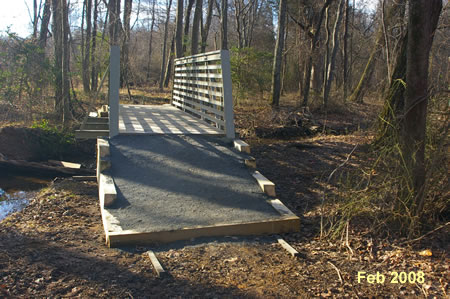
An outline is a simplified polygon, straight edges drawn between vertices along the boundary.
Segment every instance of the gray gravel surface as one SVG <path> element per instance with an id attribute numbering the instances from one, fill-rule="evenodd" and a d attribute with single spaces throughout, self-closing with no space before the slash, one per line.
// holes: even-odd
<path id="1" fill-rule="evenodd" d="M 188 227 L 206 226 L 224 223 L 237 223 L 266 220 L 280 216 L 266 201 L 268 198 L 261 190 L 243 162 L 243 156 L 234 150 L 219 137 L 191 135 L 142 135 L 140 136 L 117 136 L 111 140 L 111 158 L 112 164 L 111 173 L 114 179 L 118 194 L 118 199 L 114 205 L 108 209 L 120 222 L 121 227 L 125 230 L 134 230 L 143 232 L 164 231 Z"/>

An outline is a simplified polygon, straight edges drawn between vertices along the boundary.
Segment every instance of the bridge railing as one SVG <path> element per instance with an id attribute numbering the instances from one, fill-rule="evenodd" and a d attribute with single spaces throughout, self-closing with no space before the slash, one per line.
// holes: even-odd
<path id="1" fill-rule="evenodd" d="M 172 99 L 172 104 L 188 113 L 203 120 L 209 124 L 216 127 L 224 132 L 228 138 L 235 139 L 235 133 L 232 94 L 232 89 L 230 59 L 228 50 L 221 50 L 180 58 L 175 60 L 175 66 L 174 83 Z"/>

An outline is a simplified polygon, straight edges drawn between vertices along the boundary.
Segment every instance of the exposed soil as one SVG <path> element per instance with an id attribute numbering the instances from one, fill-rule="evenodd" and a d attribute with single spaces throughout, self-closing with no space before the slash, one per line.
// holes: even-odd
<path id="1" fill-rule="evenodd" d="M 252 155 L 256 157 L 259 170 L 276 184 L 279 197 L 289 208 L 302 218 L 300 233 L 282 235 L 300 254 L 297 258 L 291 257 L 276 241 L 275 237 L 227 238 L 201 240 L 162 246 L 109 249 L 105 245 L 98 201 L 96 183 L 67 180 L 58 180 L 42 192 L 22 211 L 11 215 L 0 223 L 0 297 L 74 297 L 129 298 L 196 297 L 200 298 L 271 297 L 303 298 L 310 297 L 402 297 L 446 298 L 449 293 L 450 272 L 449 265 L 449 231 L 448 226 L 411 244 L 401 245 L 401 240 L 394 241 L 374 239 L 356 228 L 350 227 L 347 246 L 343 240 L 320 239 L 320 203 L 323 189 L 332 187 L 324 184 L 329 173 L 344 160 L 356 143 L 365 143 L 368 139 L 362 134 L 356 133 L 352 135 L 319 135 L 305 138 L 293 137 L 286 140 L 251 138 Z M 424 283 L 391 283 L 392 271 L 423 275 Z M 162 265 L 169 274 L 167 278 L 157 278 L 146 252 L 149 248 L 154 250 Z M 385 283 L 358 282 L 357 271 L 373 274 L 379 273 L 385 275 Z"/>

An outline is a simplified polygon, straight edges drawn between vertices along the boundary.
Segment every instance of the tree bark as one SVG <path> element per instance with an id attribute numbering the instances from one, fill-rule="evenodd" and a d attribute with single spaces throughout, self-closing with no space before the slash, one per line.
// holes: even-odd
<path id="1" fill-rule="evenodd" d="M 327 108 L 329 95 L 334 75 L 334 71 L 336 62 L 336 57 L 339 47 L 339 29 L 341 24 L 344 5 L 344 0 L 340 0 L 339 5 L 337 12 L 336 19 L 333 30 L 333 37 L 332 41 L 333 47 L 328 68 L 328 72 L 327 79 L 325 83 L 324 93 L 323 98 L 323 105 L 325 109 Z"/>
<path id="2" fill-rule="evenodd" d="M 200 23 L 202 16 L 202 6 L 203 0 L 196 0 L 196 4 L 192 28 L 191 49 L 191 55 L 194 55 L 198 53 L 199 35 L 200 27 Z"/>
<path id="3" fill-rule="evenodd" d="M 123 20 L 124 34 L 122 42 L 122 46 L 121 57 L 122 55 L 121 64 L 122 64 L 121 71 L 121 86 L 123 87 L 127 85 L 129 78 L 129 52 L 130 30 L 130 26 L 132 7 L 132 0 L 125 0 L 124 5 Z"/>
<path id="4" fill-rule="evenodd" d="M 176 29 L 175 39 L 176 43 L 176 57 L 178 58 L 183 57 L 183 10 L 184 0 L 178 0 L 177 4 Z"/>
<path id="5" fill-rule="evenodd" d="M 227 50 L 228 48 L 228 41 L 227 37 L 228 31 L 228 24 L 227 26 L 228 18 L 228 1 L 226 0 L 222 0 L 221 5 L 221 49 Z"/>
<path id="6" fill-rule="evenodd" d="M 202 53 L 206 52 L 207 42 L 207 40 L 211 24 L 213 11 L 214 0 L 209 0 L 208 3 L 208 9 L 207 13 L 205 26 L 202 27 L 201 34 L 201 51 Z"/>
<path id="7" fill-rule="evenodd" d="M 346 0 L 345 7 L 345 18 L 344 25 L 343 46 L 343 95 L 344 101 L 346 101 L 348 93 L 348 78 L 349 74 L 348 65 L 348 45 L 349 17 L 349 0 Z"/>
<path id="8" fill-rule="evenodd" d="M 169 54 L 167 66 L 165 73 L 164 82 L 164 87 L 166 88 L 168 87 L 172 72 L 175 52 L 175 36 L 172 37 L 172 39 Z"/>
<path id="9" fill-rule="evenodd" d="M 98 28 L 97 24 L 98 18 L 98 1 L 100 0 L 94 0 L 94 6 L 93 25 L 93 29 L 91 39 L 92 46 L 91 63 L 91 90 L 93 91 L 97 91 L 98 83 L 98 71 L 96 57 L 96 48 L 97 36 Z"/>
<path id="10" fill-rule="evenodd" d="M 184 24 L 184 28 L 183 47 L 183 53 L 186 53 L 187 49 L 187 46 L 189 38 L 190 19 L 191 14 L 193 5 L 194 5 L 196 0 L 189 0 L 188 5 L 186 11 L 185 19 Z"/>
<path id="11" fill-rule="evenodd" d="M 47 42 L 48 30 L 48 26 L 50 21 L 51 15 L 51 0 L 45 0 L 43 11 L 42 19 L 40 28 L 39 39 L 39 45 L 41 49 L 45 49 Z"/>
<path id="12" fill-rule="evenodd" d="M 86 27 L 86 31 L 84 43 L 84 55 L 82 58 L 82 76 L 83 86 L 84 92 L 88 93 L 90 90 L 90 82 L 89 75 L 90 68 L 89 64 L 90 60 L 90 54 L 91 44 L 90 42 L 91 38 L 92 20 L 91 22 L 92 10 L 92 0 L 85 0 L 85 13 Z"/>
<path id="13" fill-rule="evenodd" d="M 376 36 L 376 41 L 371 53 L 369 59 L 358 83 L 355 89 L 349 99 L 351 101 L 359 103 L 362 103 L 365 94 L 375 68 L 375 63 L 377 59 L 381 52 L 381 48 L 383 45 L 384 36 L 382 26 L 380 26 Z M 399 0 L 398 2 L 394 1 L 391 5 L 387 14 L 386 19 L 386 23 L 391 24 L 395 18 L 395 16 L 399 14 L 403 8 L 405 4 L 405 0 Z"/>
<path id="14" fill-rule="evenodd" d="M 428 91 L 428 78 L 429 56 L 435 32 L 442 7 L 442 0 L 417 0 L 415 1 L 410 1 L 409 12 L 406 78 L 405 105 L 402 141 L 403 154 L 407 164 L 408 172 L 411 176 L 411 186 L 408 188 L 413 190 L 413 202 L 412 207 L 413 215 L 420 217 L 425 199 L 424 195 L 425 179 L 425 154 L 426 132 L 427 108 L 429 96 Z"/>
<path id="15" fill-rule="evenodd" d="M 62 120 L 62 105 L 63 101 L 62 74 L 62 59 L 63 55 L 62 42 L 62 15 L 60 5 L 60 0 L 52 0 L 52 5 L 53 17 L 52 28 L 53 34 L 54 44 L 55 82 L 55 97 L 54 108 L 57 115 L 60 120 Z"/>
<path id="16" fill-rule="evenodd" d="M 148 50 L 148 54 L 147 71 L 146 78 L 148 82 L 150 78 L 150 73 L 152 52 L 153 34 L 155 19 L 155 8 L 156 0 L 153 0 L 152 5 L 152 19 L 150 29 L 149 43 Z"/>
<path id="17" fill-rule="evenodd" d="M 70 90 L 69 67 L 70 60 L 69 41 L 69 30 L 70 30 L 68 18 L 68 9 L 67 0 L 61 0 L 62 26 L 62 51 L 63 49 L 62 58 L 62 85 L 63 107 L 63 124 L 65 128 L 68 124 L 70 112 Z"/>
<path id="18" fill-rule="evenodd" d="M 272 79 L 272 100 L 271 105 L 274 107 L 279 107 L 279 102 L 281 91 L 281 70 L 283 51 L 284 42 L 285 34 L 286 12 L 287 8 L 287 0 L 280 0 L 279 7 L 278 25 L 277 38 L 275 49 L 273 66 Z"/>
<path id="19" fill-rule="evenodd" d="M 164 78 L 166 63 L 167 47 L 168 31 L 168 27 L 170 19 L 170 13 L 172 2 L 172 0 L 169 0 L 167 4 L 166 17 L 165 23 L 164 26 L 164 34 L 162 52 L 162 58 L 160 74 L 159 87 L 160 90 L 163 90 L 164 84 Z"/>

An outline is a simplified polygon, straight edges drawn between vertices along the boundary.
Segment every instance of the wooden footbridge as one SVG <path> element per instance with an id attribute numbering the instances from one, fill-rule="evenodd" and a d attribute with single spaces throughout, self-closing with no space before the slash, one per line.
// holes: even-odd
<path id="1" fill-rule="evenodd" d="M 112 47 L 110 62 L 110 87 L 108 112 L 108 117 L 89 117 L 77 133 L 78 138 L 97 138 L 97 176 L 102 217 L 107 244 L 111 246 L 162 243 L 201 237 L 240 235 L 275 234 L 299 230 L 300 219 L 276 198 L 275 185 L 257 171 L 248 145 L 235 137 L 229 53 L 223 50 L 182 58 L 175 60 L 175 77 L 171 104 L 159 105 L 119 105 L 119 47 Z"/>

